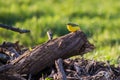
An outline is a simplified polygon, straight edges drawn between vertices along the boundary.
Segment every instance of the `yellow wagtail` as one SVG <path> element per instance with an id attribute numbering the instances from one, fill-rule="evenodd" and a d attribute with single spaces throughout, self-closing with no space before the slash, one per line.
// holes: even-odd
<path id="1" fill-rule="evenodd" d="M 70 23 L 67 24 L 67 29 L 71 32 L 76 32 L 74 31 L 80 30 L 80 28 L 78 24 Z"/>

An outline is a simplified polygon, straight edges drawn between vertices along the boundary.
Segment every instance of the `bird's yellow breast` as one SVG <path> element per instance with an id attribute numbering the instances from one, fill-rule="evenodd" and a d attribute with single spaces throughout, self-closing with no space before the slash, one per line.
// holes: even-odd
<path id="1" fill-rule="evenodd" d="M 80 28 L 76 26 L 77 27 L 72 27 L 71 25 L 67 25 L 67 29 L 71 32 L 76 32 L 74 31 L 80 30 Z"/>

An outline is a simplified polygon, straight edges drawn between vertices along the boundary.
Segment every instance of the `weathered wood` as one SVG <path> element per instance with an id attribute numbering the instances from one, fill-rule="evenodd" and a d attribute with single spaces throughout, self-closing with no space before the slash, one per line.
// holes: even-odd
<path id="1" fill-rule="evenodd" d="M 6 73 L 2 74 L 0 74 L 0 80 L 28 80 L 24 78 L 19 74 L 12 73 L 14 74 L 12 74 Z"/>
<path id="2" fill-rule="evenodd" d="M 65 72 L 63 68 L 63 63 L 62 59 L 59 59 L 55 61 L 55 64 L 58 72 L 58 76 L 59 78 L 57 79 L 62 80 L 67 80 Z"/>
<path id="3" fill-rule="evenodd" d="M 94 46 L 88 42 L 88 41 L 85 35 L 82 31 L 78 31 L 76 32 L 67 34 L 64 36 L 62 36 L 58 38 L 51 40 L 50 40 L 47 42 L 43 44 L 36 47 L 31 51 L 30 52 L 28 51 L 16 59 L 12 61 L 12 64 L 14 64 L 14 68 L 13 68 L 9 70 L 16 71 L 20 74 L 30 74 L 34 75 L 36 74 L 47 67 L 48 67 L 54 64 L 54 61 L 58 59 L 58 58 L 62 58 L 63 59 L 68 58 L 72 56 L 78 55 L 82 55 L 87 52 L 92 51 L 94 48 Z"/>
<path id="4" fill-rule="evenodd" d="M 10 69 L 11 68 L 13 68 L 13 65 L 11 64 L 8 64 L 0 66 L 0 73 L 4 72 Z"/>

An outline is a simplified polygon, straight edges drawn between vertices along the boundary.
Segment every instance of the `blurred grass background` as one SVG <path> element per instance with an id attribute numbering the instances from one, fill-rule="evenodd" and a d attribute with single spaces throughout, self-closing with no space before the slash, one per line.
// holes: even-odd
<path id="1" fill-rule="evenodd" d="M 105 60 L 110 60 L 112 64 L 113 63 L 117 63 L 117 58 L 120 54 L 120 0 L 70 0 L 9 0 L 3 1 L 5 0 L 0 0 L 0 23 L 15 26 L 20 28 L 29 29 L 31 30 L 31 33 L 25 34 L 20 34 L 7 30 L 0 28 L 0 44 L 4 41 L 9 41 L 14 42 L 18 40 L 24 45 L 29 46 L 33 46 L 47 41 L 48 39 L 47 38 L 46 31 L 50 29 L 52 30 L 54 34 L 54 38 L 61 36 L 65 34 L 69 33 L 66 28 L 66 23 L 70 22 L 77 23 L 79 24 L 81 29 L 85 32 L 90 42 L 94 44 L 97 48 L 93 51 L 83 56 L 90 59 Z"/>

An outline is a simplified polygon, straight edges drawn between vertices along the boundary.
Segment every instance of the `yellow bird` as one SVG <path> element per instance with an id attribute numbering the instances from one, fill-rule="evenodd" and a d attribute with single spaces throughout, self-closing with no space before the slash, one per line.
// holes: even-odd
<path id="1" fill-rule="evenodd" d="M 76 32 L 74 31 L 80 30 L 80 28 L 78 24 L 70 23 L 67 24 L 67 29 L 71 32 Z"/>

